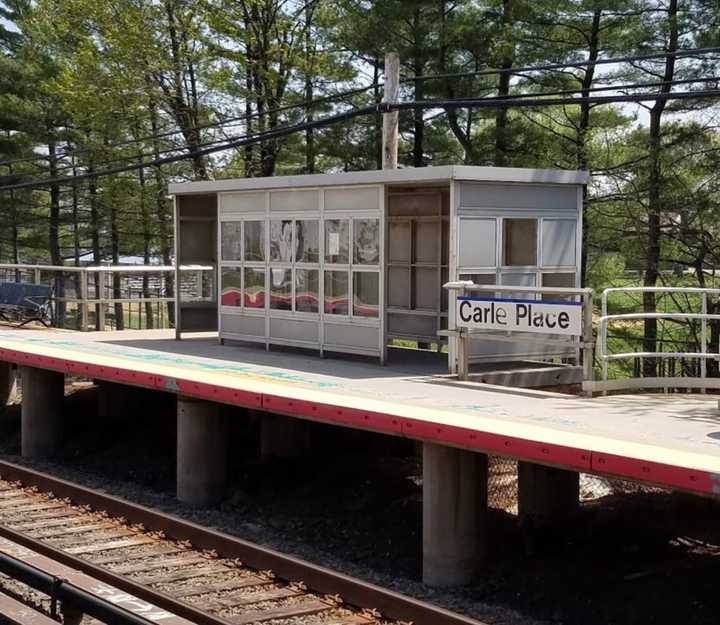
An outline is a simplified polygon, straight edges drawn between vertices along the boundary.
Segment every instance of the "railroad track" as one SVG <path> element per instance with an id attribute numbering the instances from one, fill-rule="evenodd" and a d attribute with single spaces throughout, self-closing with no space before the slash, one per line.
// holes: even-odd
<path id="1" fill-rule="evenodd" d="M 10 463 L 0 462 L 0 570 L 6 574 L 0 581 L 7 594 L 0 594 L 0 614 L 3 601 L 17 601 L 20 595 L 12 572 L 28 565 L 52 576 L 44 599 L 33 590 L 29 595 L 36 604 L 48 606 L 47 593 L 63 590 L 66 602 L 73 603 L 71 591 L 96 593 L 103 604 L 110 603 L 145 620 L 170 625 L 395 625 L 412 622 L 418 625 L 480 625 L 477 621 L 213 530 Z M 57 610 L 54 601 L 48 611 Z"/>

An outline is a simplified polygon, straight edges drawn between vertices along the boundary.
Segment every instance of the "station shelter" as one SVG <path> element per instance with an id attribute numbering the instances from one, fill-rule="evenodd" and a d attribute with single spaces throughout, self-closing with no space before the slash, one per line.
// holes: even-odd
<path id="1" fill-rule="evenodd" d="M 386 358 L 388 346 L 412 344 L 436 349 L 443 343 L 437 332 L 448 328 L 448 281 L 472 280 L 475 284 L 550 287 L 579 287 L 580 271 L 583 188 L 588 179 L 587 172 L 463 166 L 442 166 L 375 171 L 236 179 L 170 184 L 169 191 L 175 200 L 176 264 L 211 264 L 218 269 L 207 301 L 185 301 L 180 290 L 176 293 L 176 330 L 178 339 L 183 332 L 217 330 L 222 342 L 236 341 L 289 346 Z M 522 359 L 547 353 L 548 346 L 487 340 L 473 342 L 471 361 Z"/>

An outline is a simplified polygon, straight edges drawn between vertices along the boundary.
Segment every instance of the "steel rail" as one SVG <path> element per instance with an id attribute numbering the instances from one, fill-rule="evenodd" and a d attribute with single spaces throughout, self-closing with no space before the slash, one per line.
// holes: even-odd
<path id="1" fill-rule="evenodd" d="M 232 625 L 231 621 L 210 615 L 204 611 L 190 604 L 179 601 L 168 595 L 136 582 L 126 577 L 112 572 L 108 569 L 54 547 L 41 540 L 33 538 L 25 534 L 0 525 L 0 537 L 16 543 L 62 564 L 82 572 L 100 581 L 108 584 L 176 615 L 201 625 Z M 53 491 L 56 496 L 60 494 Z"/>
<path id="2" fill-rule="evenodd" d="M 58 600 L 64 605 L 69 604 L 73 608 L 98 620 L 108 625 L 154 625 L 152 621 L 113 604 L 109 601 L 95 596 L 79 587 L 68 580 L 59 578 L 50 573 L 4 553 L 0 553 L 0 571 L 14 579 L 23 583 L 51 597 L 53 601 Z"/>
<path id="3" fill-rule="evenodd" d="M 384 617 L 413 623 L 417 625 L 485 625 L 479 621 L 329 569 L 191 522 L 169 514 L 163 513 L 26 467 L 0 460 L 0 478 L 12 481 L 18 481 L 27 486 L 34 486 L 43 491 L 51 492 L 57 497 L 70 499 L 76 504 L 89 506 L 93 509 L 124 518 L 132 524 L 142 524 L 147 530 L 163 532 L 167 537 L 181 541 L 189 541 L 195 548 L 214 551 L 224 558 L 237 558 L 248 566 L 258 570 L 271 570 L 278 577 L 287 581 L 301 581 L 311 590 L 323 594 L 341 596 L 346 604 L 359 608 L 377 609 Z M 138 596 L 184 618 L 192 619 L 188 612 L 181 613 L 179 609 L 190 607 L 164 595 L 162 601 L 151 595 L 156 592 L 103 569 L 104 581 Z M 96 565 L 61 551 L 59 556 L 74 561 L 69 565 L 95 576 Z M 205 615 L 197 622 L 215 625 L 229 622 Z M 12 531 L 0 527 L 0 535 Z M 43 544 L 45 550 L 56 550 Z"/>

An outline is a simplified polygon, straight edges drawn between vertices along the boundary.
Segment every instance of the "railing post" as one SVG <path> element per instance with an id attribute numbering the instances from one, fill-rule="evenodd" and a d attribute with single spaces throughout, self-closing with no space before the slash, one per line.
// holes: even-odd
<path id="1" fill-rule="evenodd" d="M 88 279 L 87 270 L 82 269 L 80 275 L 80 306 L 81 322 L 80 327 L 81 331 L 88 331 L 89 321 L 88 285 Z"/>
<path id="2" fill-rule="evenodd" d="M 33 273 L 34 277 L 33 279 L 35 284 L 40 284 L 41 278 L 41 271 L 39 267 L 35 267 Z"/>
<path id="3" fill-rule="evenodd" d="M 105 299 L 104 295 L 105 291 L 105 279 L 106 275 L 104 271 L 96 271 L 96 281 L 98 292 L 96 295 L 99 301 L 98 308 L 99 324 L 101 332 L 105 330 L 105 325 L 106 321 L 105 316 L 106 311 L 105 308 Z"/>
<path id="4" fill-rule="evenodd" d="M 705 354 L 707 350 L 707 320 L 704 316 L 701 321 L 701 353 Z M 706 358 L 700 358 L 700 377 L 704 379 L 707 377 L 707 365 Z M 701 311 L 703 315 L 707 315 L 707 294 L 705 291 L 702 295 L 702 307 Z M 702 395 L 706 393 L 706 390 L 703 386 L 700 391 Z"/>
<path id="5" fill-rule="evenodd" d="M 593 292 L 591 290 L 583 294 L 582 300 L 583 302 L 583 331 L 582 336 L 583 344 L 583 379 L 591 383 L 594 381 L 594 360 L 593 327 Z M 587 396 L 592 397 L 592 389 L 585 392 Z"/>

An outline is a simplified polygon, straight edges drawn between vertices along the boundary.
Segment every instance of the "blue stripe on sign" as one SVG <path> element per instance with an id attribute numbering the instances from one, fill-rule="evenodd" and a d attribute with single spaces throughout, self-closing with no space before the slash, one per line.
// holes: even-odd
<path id="1" fill-rule="evenodd" d="M 461 296 L 457 296 L 457 300 L 479 301 L 488 302 L 520 303 L 535 304 L 569 305 L 578 306 L 582 306 L 582 302 L 559 300 L 530 300 L 506 298 L 491 298 L 483 297 Z"/>

